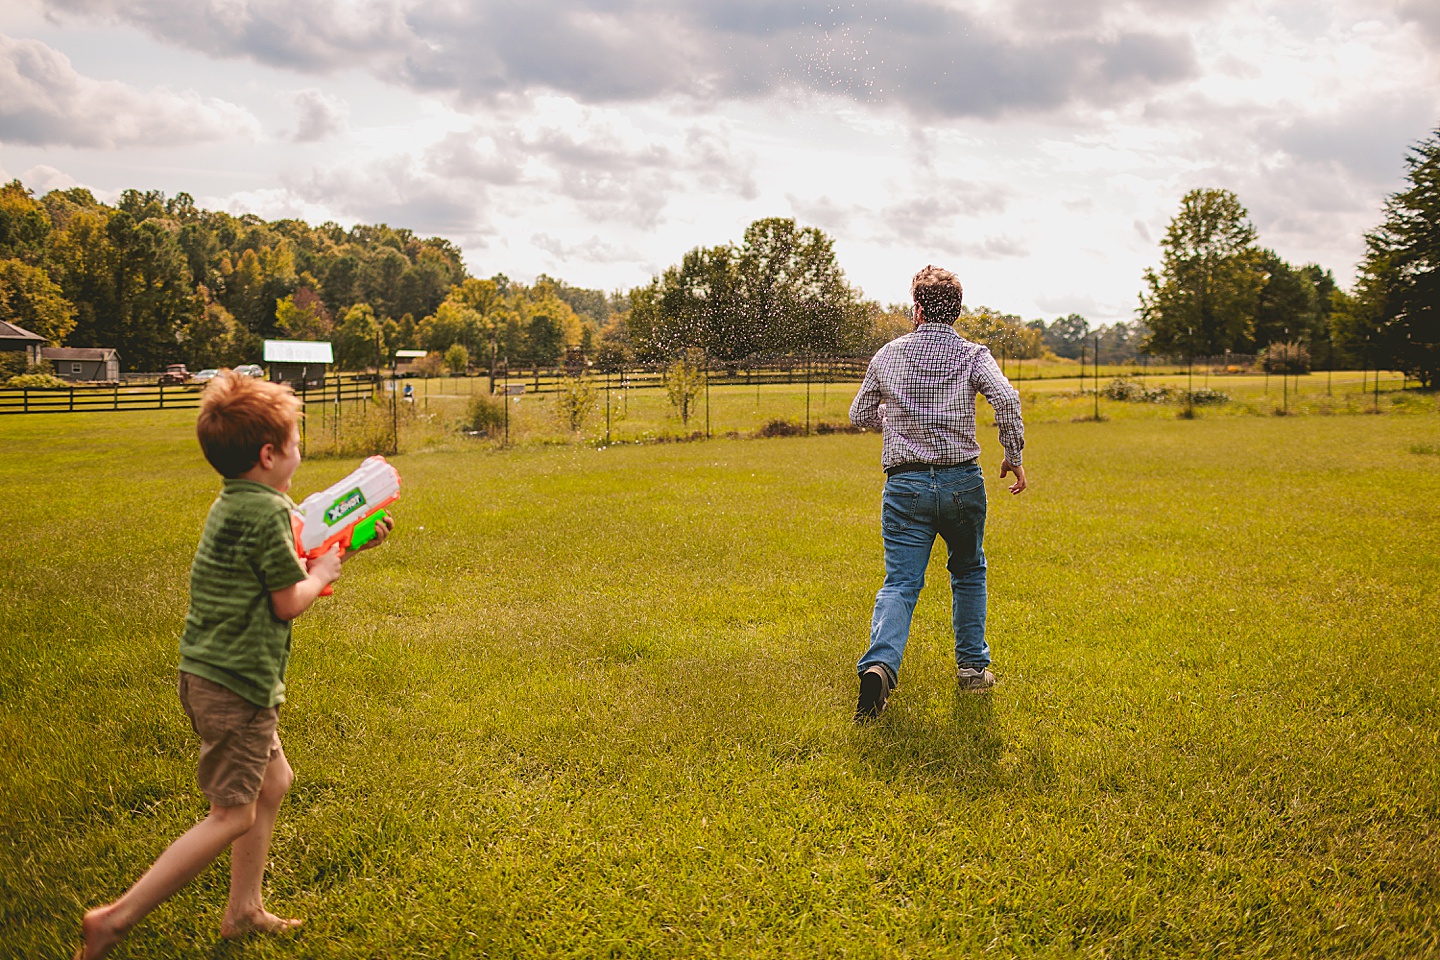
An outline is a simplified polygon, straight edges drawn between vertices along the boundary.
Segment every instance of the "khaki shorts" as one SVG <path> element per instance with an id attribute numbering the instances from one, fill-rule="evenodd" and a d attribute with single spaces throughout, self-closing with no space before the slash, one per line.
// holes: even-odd
<path id="1" fill-rule="evenodd" d="M 224 807 L 247 805 L 257 800 L 269 762 L 282 753 L 277 730 L 278 708 L 257 706 L 225 687 L 207 679 L 181 670 L 178 685 L 181 703 L 201 743 L 197 777 L 202 792 L 213 805 Z"/>

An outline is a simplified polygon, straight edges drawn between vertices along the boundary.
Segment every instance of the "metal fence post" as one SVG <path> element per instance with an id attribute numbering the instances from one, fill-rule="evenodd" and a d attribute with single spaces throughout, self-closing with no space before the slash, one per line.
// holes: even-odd
<path id="1" fill-rule="evenodd" d="M 805 432 L 808 437 L 810 433 L 811 395 L 811 358 L 807 356 L 805 360 L 806 394 L 806 415 Z"/>

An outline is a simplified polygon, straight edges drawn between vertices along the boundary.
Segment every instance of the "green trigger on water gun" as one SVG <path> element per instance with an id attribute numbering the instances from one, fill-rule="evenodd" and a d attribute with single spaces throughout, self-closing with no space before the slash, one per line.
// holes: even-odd
<path id="1" fill-rule="evenodd" d="M 388 515 L 386 511 L 382 510 L 361 521 L 354 526 L 348 550 L 357 550 L 376 538 L 376 524 Z"/>

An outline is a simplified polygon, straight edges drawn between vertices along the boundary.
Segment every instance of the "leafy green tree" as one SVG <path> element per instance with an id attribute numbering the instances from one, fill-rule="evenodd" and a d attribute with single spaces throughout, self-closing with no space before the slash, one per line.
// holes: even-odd
<path id="1" fill-rule="evenodd" d="M 1433 386 L 1440 371 L 1440 128 L 1413 148 L 1406 158 L 1408 187 L 1387 198 L 1384 222 L 1366 236 L 1366 256 L 1360 265 L 1356 291 L 1357 303 L 1347 318 L 1352 329 L 1345 331 L 1348 340 L 1356 340 L 1361 330 L 1374 326 L 1378 355 L 1421 381 L 1424 388 Z"/>
<path id="2" fill-rule="evenodd" d="M 1004 356 L 1024 359 L 1037 358 L 1042 355 L 1044 348 L 1043 336 L 1039 331 L 1024 324 L 1018 316 L 1001 313 L 988 307 L 973 308 L 963 308 L 954 328 L 963 336 L 973 342 L 985 344 L 996 357 Z"/>
<path id="3" fill-rule="evenodd" d="M 760 351 L 763 331 L 742 300 L 739 258 L 734 247 L 720 246 L 711 248 L 695 248 L 684 255 L 680 264 L 669 268 L 648 287 L 632 292 L 629 324 L 649 356 L 659 359 L 677 356 L 689 349 L 705 350 L 727 360 Z"/>
<path id="4" fill-rule="evenodd" d="M 443 360 L 445 368 L 452 374 L 462 374 L 467 370 L 469 362 L 469 352 L 463 344 L 454 343 L 444 353 Z"/>
<path id="5" fill-rule="evenodd" d="M 692 350 L 676 359 L 665 372 L 664 381 L 667 397 L 671 405 L 682 420 L 682 425 L 688 426 L 688 419 L 692 413 L 695 400 L 703 386 L 703 374 L 700 365 L 704 356 L 697 351 Z"/>
<path id="6" fill-rule="evenodd" d="M 244 328 L 224 307 L 217 303 L 207 302 L 199 315 L 182 329 L 178 338 L 183 360 L 194 370 L 235 366 L 257 361 L 261 353 L 262 339 Z"/>
<path id="7" fill-rule="evenodd" d="M 878 303 L 868 302 L 864 304 L 868 314 L 864 335 L 857 348 L 864 353 L 872 353 L 890 341 L 913 331 L 913 305 L 892 304 L 882 308 Z"/>
<path id="8" fill-rule="evenodd" d="M 122 210 L 111 217 L 105 230 L 115 250 L 115 315 L 97 318 L 99 346 L 113 346 L 119 351 L 123 364 L 134 370 L 158 369 L 178 355 L 178 332 L 201 312 L 204 303 L 197 295 L 184 254 L 173 233 L 161 222 L 151 218 L 139 223 Z"/>
<path id="9" fill-rule="evenodd" d="M 1265 278 L 1256 299 L 1253 324 L 1252 344 L 1257 352 L 1274 343 L 1290 342 L 1297 343 L 1307 340 L 1315 324 L 1315 317 L 1319 307 L 1315 284 L 1303 273 L 1290 265 L 1271 249 L 1258 250 L 1256 261 Z"/>
<path id="10" fill-rule="evenodd" d="M 76 309 L 63 295 L 61 289 L 53 283 L 44 271 L 16 259 L 0 260 L 0 320 L 15 324 L 48 340 L 53 345 L 59 345 L 75 326 Z"/>
<path id="11" fill-rule="evenodd" d="M 736 320 L 741 341 L 756 342 L 770 352 L 832 352 L 859 339 L 865 315 L 853 290 L 847 284 L 834 255 L 833 240 L 817 228 L 798 228 L 793 218 L 767 218 L 752 223 L 745 231 L 738 264 L 741 281 L 742 316 Z"/>
<path id="12" fill-rule="evenodd" d="M 1104 363 L 1117 363 L 1130 362 L 1138 359 L 1141 347 L 1149 333 L 1139 322 L 1117 322 L 1112 324 L 1102 325 L 1096 332 L 1099 337 L 1099 362 Z"/>
<path id="13" fill-rule="evenodd" d="M 1090 333 L 1089 323 L 1084 317 L 1076 313 L 1072 313 L 1063 317 L 1059 317 L 1044 328 L 1043 335 L 1043 342 L 1056 356 L 1069 359 L 1076 359 L 1080 356 L 1082 345 Z"/>
<path id="14" fill-rule="evenodd" d="M 555 395 L 555 413 L 557 419 L 563 427 L 574 433 L 580 433 L 596 404 L 596 395 L 593 385 L 587 376 L 563 378 Z"/>
<path id="15" fill-rule="evenodd" d="M 1150 331 L 1147 349 L 1154 354 L 1216 354 L 1250 345 L 1257 299 L 1266 279 L 1253 244 L 1257 234 L 1237 196 L 1227 190 L 1194 190 L 1186 194 L 1161 243 L 1163 258 L 1161 271 L 1145 270 L 1146 289 L 1140 295 L 1139 317 Z"/>
<path id="16" fill-rule="evenodd" d="M 733 362 L 760 353 L 837 352 L 859 349 L 870 332 L 875 306 L 863 303 L 847 282 L 835 259 L 832 240 L 817 228 L 798 228 L 794 219 L 770 218 L 753 222 L 746 230 L 741 244 L 694 249 L 646 286 L 630 291 L 628 325 L 637 352 L 650 358 L 669 358 L 695 348 L 721 360 Z"/>
<path id="17" fill-rule="evenodd" d="M 342 369 L 357 370 L 373 367 L 378 374 L 387 356 L 381 324 L 376 318 L 374 309 L 368 304 L 360 303 L 350 307 L 334 330 L 334 348 L 337 365 Z"/>
<path id="18" fill-rule="evenodd" d="M 334 325 L 333 320 L 323 301 L 309 287 L 301 287 L 294 293 L 278 301 L 276 305 L 276 328 L 289 339 L 316 341 L 330 340 Z"/>
<path id="19" fill-rule="evenodd" d="M 558 363 L 564 349 L 563 331 L 559 323 L 554 317 L 542 313 L 532 317 L 526 331 L 527 358 L 530 363 L 542 366 L 553 366 Z"/>
<path id="20" fill-rule="evenodd" d="M 422 350 L 443 352 L 454 344 L 470 345 L 484 340 L 481 315 L 463 303 L 448 300 L 440 304 L 434 314 L 422 319 L 417 332 Z"/>
<path id="21" fill-rule="evenodd" d="M 620 369 L 622 365 L 633 362 L 635 357 L 634 347 L 629 328 L 629 311 L 613 314 L 598 333 L 595 355 L 597 369 L 603 372 L 608 371 L 613 372 Z"/>
<path id="22" fill-rule="evenodd" d="M 66 298 L 76 306 L 76 324 L 65 342 L 73 346 L 114 346 L 113 318 L 120 312 L 116 294 L 118 263 L 118 252 L 110 238 L 107 226 L 109 214 L 99 205 L 93 208 L 76 208 L 61 231 L 53 237 L 50 252 L 51 274 Z"/>
<path id="23" fill-rule="evenodd" d="M 45 257 L 47 243 L 51 230 L 51 219 L 45 206 L 38 202 L 19 180 L 13 180 L 0 188 L 0 258 L 18 260 L 30 266 L 39 266 Z"/>

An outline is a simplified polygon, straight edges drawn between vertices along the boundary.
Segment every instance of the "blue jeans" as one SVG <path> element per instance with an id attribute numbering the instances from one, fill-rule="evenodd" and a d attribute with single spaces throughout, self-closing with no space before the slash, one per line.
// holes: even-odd
<path id="1" fill-rule="evenodd" d="M 869 647 L 858 663 L 859 673 L 876 663 L 885 665 L 895 682 L 909 634 L 913 611 L 923 584 L 936 535 L 944 538 L 949 552 L 947 567 L 951 581 L 956 662 L 959 667 L 986 668 L 991 660 L 985 637 L 986 599 L 986 564 L 982 545 L 987 503 L 982 472 L 977 460 L 951 467 L 935 467 L 925 471 L 903 473 L 887 478 L 882 499 L 882 526 L 886 574 L 875 603 Z"/>

